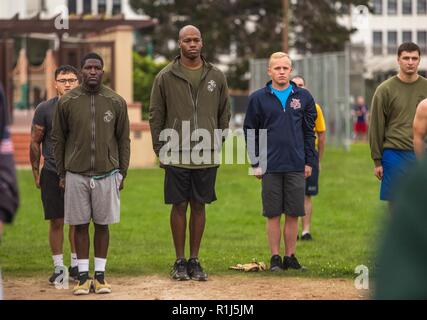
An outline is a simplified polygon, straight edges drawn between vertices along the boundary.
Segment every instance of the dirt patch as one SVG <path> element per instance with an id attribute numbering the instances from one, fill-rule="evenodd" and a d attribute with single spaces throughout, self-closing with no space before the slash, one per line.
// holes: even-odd
<path id="1" fill-rule="evenodd" d="M 107 279 L 112 285 L 113 293 L 104 295 L 93 294 L 77 297 L 72 295 L 72 288 L 74 284 L 70 282 L 69 289 L 58 289 L 48 284 L 46 278 L 10 278 L 3 281 L 4 298 L 8 300 L 46 299 L 61 300 L 75 299 L 120 300 L 240 300 L 287 300 L 304 299 L 311 300 L 315 299 L 336 300 L 357 300 L 369 298 L 369 292 L 355 289 L 353 280 L 345 279 L 320 279 L 279 277 L 253 278 L 246 276 L 238 275 L 234 276 L 213 276 L 206 282 L 199 282 L 191 281 L 179 282 L 173 281 L 166 277 L 156 276 L 124 277 L 111 277 Z"/>

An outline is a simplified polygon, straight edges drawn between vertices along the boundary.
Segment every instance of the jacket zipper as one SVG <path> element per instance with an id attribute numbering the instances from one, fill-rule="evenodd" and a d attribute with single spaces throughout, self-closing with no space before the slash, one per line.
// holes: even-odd
<path id="1" fill-rule="evenodd" d="M 92 174 L 94 174 L 95 166 L 95 140 L 96 136 L 95 129 L 95 109 L 94 100 L 94 96 L 92 93 L 91 98 L 91 112 L 92 120 L 91 127 L 92 131 L 91 140 L 91 170 Z"/>
<path id="2" fill-rule="evenodd" d="M 192 101 L 194 113 L 193 114 L 195 130 L 197 135 L 198 126 L 197 113 L 197 102 L 198 98 L 199 90 L 197 90 L 196 101 L 194 101 L 193 95 L 192 93 L 191 86 L 189 82 L 187 82 L 189 90 L 189 93 Z"/>

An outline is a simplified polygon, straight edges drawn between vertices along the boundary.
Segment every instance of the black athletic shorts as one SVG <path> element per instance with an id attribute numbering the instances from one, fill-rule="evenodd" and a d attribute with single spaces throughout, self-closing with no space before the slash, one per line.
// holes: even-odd
<path id="1" fill-rule="evenodd" d="M 287 215 L 299 217 L 305 215 L 304 206 L 305 184 L 304 172 L 288 172 L 286 173 L 268 173 L 262 176 L 262 193 L 263 215 L 267 217 L 274 217 L 279 216 L 283 213 Z"/>
<path id="2" fill-rule="evenodd" d="M 312 168 L 312 172 L 311 176 L 306 179 L 306 183 L 305 194 L 308 196 L 314 196 L 318 194 L 319 190 L 318 184 L 319 176 L 319 171 L 318 162 L 317 165 L 313 166 Z"/>
<path id="3" fill-rule="evenodd" d="M 40 176 L 41 197 L 43 205 L 44 210 L 45 220 L 49 220 L 53 219 L 64 218 L 64 190 L 59 187 L 59 178 L 56 172 L 42 168 Z"/>
<path id="4" fill-rule="evenodd" d="M 190 169 L 168 166 L 165 169 L 164 190 L 165 204 L 177 204 L 191 200 L 195 200 L 199 203 L 210 203 L 216 200 L 215 185 L 217 171 L 217 167 L 198 169 Z"/>

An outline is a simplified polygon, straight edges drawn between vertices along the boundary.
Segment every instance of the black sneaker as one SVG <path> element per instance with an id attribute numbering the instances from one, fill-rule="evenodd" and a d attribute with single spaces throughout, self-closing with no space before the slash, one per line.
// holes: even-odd
<path id="1" fill-rule="evenodd" d="M 302 235 L 301 240 L 313 240 L 313 239 L 310 233 L 305 233 L 307 234 Z"/>
<path id="2" fill-rule="evenodd" d="M 78 266 L 72 267 L 70 266 L 68 270 L 69 274 L 69 277 L 75 281 L 78 281 L 79 275 Z"/>
<path id="3" fill-rule="evenodd" d="M 205 281 L 208 279 L 208 275 L 203 270 L 198 259 L 196 258 L 190 258 L 188 262 L 187 268 L 188 274 L 192 280 L 201 281 Z"/>
<path id="4" fill-rule="evenodd" d="M 282 259 L 279 255 L 273 255 L 270 260 L 270 266 L 269 270 L 272 272 L 280 271 L 283 270 Z"/>
<path id="5" fill-rule="evenodd" d="M 55 269 L 54 271 L 51 276 L 50 276 L 48 280 L 51 285 L 60 284 L 63 282 L 63 277 L 61 276 L 63 272 L 62 271 L 58 273 Z"/>
<path id="6" fill-rule="evenodd" d="M 181 281 L 189 280 L 190 278 L 187 272 L 187 261 L 184 259 L 177 259 L 175 263 L 171 272 L 171 275 L 172 279 L 176 280 Z"/>
<path id="7" fill-rule="evenodd" d="M 286 269 L 291 269 L 305 271 L 306 269 L 302 266 L 300 264 L 294 254 L 289 257 L 287 256 L 284 257 L 283 264 L 283 269 L 288 270 Z"/>

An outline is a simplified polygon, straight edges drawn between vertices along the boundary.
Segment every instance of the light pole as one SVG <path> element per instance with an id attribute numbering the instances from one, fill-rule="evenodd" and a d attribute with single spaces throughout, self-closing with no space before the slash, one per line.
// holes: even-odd
<path id="1" fill-rule="evenodd" d="M 289 19 L 288 15 L 289 7 L 289 0 L 282 0 L 283 18 L 283 23 L 282 42 L 282 48 L 283 52 L 288 53 L 289 47 L 289 40 L 288 36 L 289 32 Z"/>

